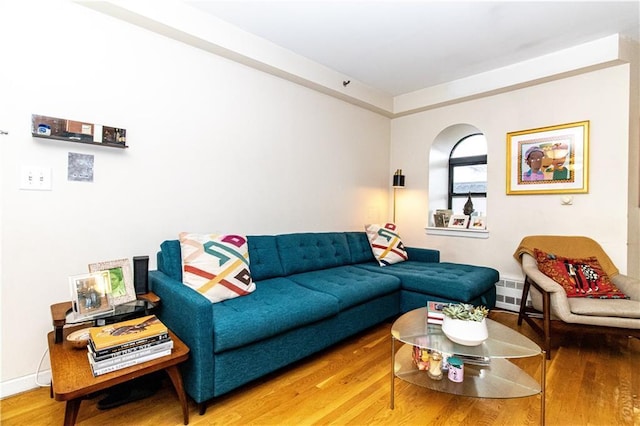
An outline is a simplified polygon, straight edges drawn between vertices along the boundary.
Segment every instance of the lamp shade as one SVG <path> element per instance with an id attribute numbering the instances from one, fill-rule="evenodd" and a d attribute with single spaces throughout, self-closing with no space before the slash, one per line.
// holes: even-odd
<path id="1" fill-rule="evenodd" d="M 396 188 L 401 188 L 405 187 L 405 177 L 402 173 L 402 169 L 397 169 L 394 175 L 393 176 L 393 187 Z"/>

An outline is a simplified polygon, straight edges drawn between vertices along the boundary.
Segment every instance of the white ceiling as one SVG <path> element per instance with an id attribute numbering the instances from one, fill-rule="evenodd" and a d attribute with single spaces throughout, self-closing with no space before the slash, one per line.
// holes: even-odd
<path id="1" fill-rule="evenodd" d="M 393 96 L 407 93 L 509 65 L 618 33 L 640 41 L 640 1 L 605 2 L 548 2 L 420 1 L 267 1 L 184 1 L 202 12 L 209 13 L 242 29 Z"/>

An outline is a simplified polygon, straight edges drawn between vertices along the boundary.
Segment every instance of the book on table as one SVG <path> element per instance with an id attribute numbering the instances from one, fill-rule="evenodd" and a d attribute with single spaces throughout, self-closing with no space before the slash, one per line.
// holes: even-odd
<path id="1" fill-rule="evenodd" d="M 98 350 L 94 349 L 90 343 L 87 347 L 89 353 L 94 361 L 100 361 L 117 357 L 145 350 L 151 347 L 165 343 L 171 340 L 168 333 L 151 338 L 144 338 L 130 343 L 132 344 L 119 345 L 115 347 Z"/>
<path id="2" fill-rule="evenodd" d="M 161 343 L 155 344 L 145 349 L 138 350 L 118 356 L 101 360 L 95 360 L 90 352 L 87 354 L 93 374 L 96 376 L 152 360 L 170 354 L 173 347 L 173 341 L 169 339 Z"/>
<path id="3" fill-rule="evenodd" d="M 444 307 L 448 306 L 450 304 L 445 302 L 431 301 L 427 301 L 426 305 L 427 309 L 427 323 L 432 324 L 437 324 L 441 325 L 444 320 L 444 315 L 443 311 Z"/>
<path id="4" fill-rule="evenodd" d="M 154 340 L 160 340 L 162 336 L 168 335 L 168 328 L 154 315 L 151 315 L 143 317 L 99 327 L 92 327 L 90 330 L 90 338 L 89 342 L 96 353 L 109 350 L 113 352 L 135 346 L 141 342 L 150 342 Z"/>
<path id="5" fill-rule="evenodd" d="M 168 333 L 168 329 L 159 321 L 155 315 L 150 315 L 144 317 L 100 327 L 94 327 L 90 329 L 90 336 L 88 348 L 88 358 L 92 373 L 96 376 L 152 360 L 170 354 L 173 347 L 173 342 Z"/>

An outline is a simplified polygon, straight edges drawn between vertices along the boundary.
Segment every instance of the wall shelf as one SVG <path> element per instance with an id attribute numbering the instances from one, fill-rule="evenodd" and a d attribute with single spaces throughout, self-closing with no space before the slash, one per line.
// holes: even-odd
<path id="1" fill-rule="evenodd" d="M 101 142 L 96 142 L 88 140 L 76 139 L 67 137 L 55 136 L 49 136 L 41 135 L 36 133 L 32 133 L 32 136 L 37 138 L 44 139 L 58 140 L 61 141 L 78 143 L 91 145 L 102 146 L 124 149 L 129 148 L 129 146 L 122 144 L 117 143 Z"/>
<path id="2" fill-rule="evenodd" d="M 434 235 L 454 237 L 474 238 L 479 239 L 485 239 L 489 238 L 489 230 L 462 229 L 458 229 L 439 227 L 427 227 L 425 229 L 427 235 Z"/>
<path id="3" fill-rule="evenodd" d="M 124 149 L 129 147 L 126 144 L 126 129 L 107 126 L 81 121 L 77 121 L 40 115 L 32 114 L 32 121 L 31 132 L 33 137 L 93 145 Z"/>

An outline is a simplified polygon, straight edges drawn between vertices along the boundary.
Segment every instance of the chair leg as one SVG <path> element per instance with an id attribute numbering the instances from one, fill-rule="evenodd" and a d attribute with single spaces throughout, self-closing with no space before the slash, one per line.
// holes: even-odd
<path id="1" fill-rule="evenodd" d="M 527 300 L 530 288 L 530 280 L 526 275 L 523 287 L 523 291 L 521 299 L 520 308 L 517 323 L 518 326 L 521 326 L 524 318 L 526 314 L 526 300 Z"/>
<path id="2" fill-rule="evenodd" d="M 551 360 L 551 324 L 550 313 L 551 309 L 550 302 L 550 293 L 544 291 L 542 292 L 543 300 L 543 319 L 544 341 L 544 346 L 546 353 L 547 360 Z"/>
<path id="3" fill-rule="evenodd" d="M 541 288 L 527 276 L 525 276 L 523 291 L 517 323 L 519 327 L 524 319 L 538 334 L 543 335 L 543 347 L 546 352 L 546 356 L 547 360 L 551 360 L 551 311 L 550 294 Z M 534 311 L 533 309 L 526 306 L 526 300 L 529 294 L 532 285 L 541 293 L 543 305 L 543 325 L 541 328 L 528 314 Z"/>

